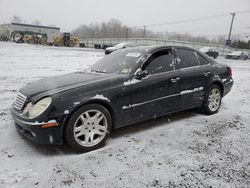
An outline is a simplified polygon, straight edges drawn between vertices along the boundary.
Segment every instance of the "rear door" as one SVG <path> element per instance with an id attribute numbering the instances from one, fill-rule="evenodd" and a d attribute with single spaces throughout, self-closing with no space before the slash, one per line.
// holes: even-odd
<path id="1" fill-rule="evenodd" d="M 193 50 L 188 48 L 176 48 L 175 51 L 177 62 L 176 68 L 180 71 L 180 75 L 181 79 L 180 84 L 180 102 L 181 108 L 185 109 L 195 107 L 201 105 L 203 100 L 204 94 L 204 90 L 207 86 L 209 81 L 208 76 L 209 78 L 211 76 L 211 72 L 209 64 L 201 65 L 200 61 L 199 63 L 199 58 L 203 58 Z"/>

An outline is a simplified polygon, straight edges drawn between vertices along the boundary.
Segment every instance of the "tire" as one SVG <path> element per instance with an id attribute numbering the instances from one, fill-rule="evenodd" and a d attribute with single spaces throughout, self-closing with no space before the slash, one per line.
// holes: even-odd
<path id="1" fill-rule="evenodd" d="M 208 90 L 204 98 L 204 99 L 201 110 L 206 114 L 210 115 L 213 114 L 217 113 L 220 107 L 222 98 L 222 92 L 219 86 L 217 85 L 212 85 Z M 212 100 L 212 104 L 211 102 Z"/>
<path id="2" fill-rule="evenodd" d="M 28 43 L 31 44 L 35 44 L 35 40 L 32 38 L 28 40 Z"/>
<path id="3" fill-rule="evenodd" d="M 73 41 L 69 41 L 68 46 L 69 47 L 74 47 L 75 46 Z"/>
<path id="4" fill-rule="evenodd" d="M 107 139 L 112 127 L 112 119 L 110 114 L 108 110 L 102 106 L 97 104 L 89 104 L 82 107 L 72 114 L 65 128 L 64 134 L 66 142 L 70 147 L 79 152 L 85 152 L 97 149 L 105 145 L 106 139 Z"/>

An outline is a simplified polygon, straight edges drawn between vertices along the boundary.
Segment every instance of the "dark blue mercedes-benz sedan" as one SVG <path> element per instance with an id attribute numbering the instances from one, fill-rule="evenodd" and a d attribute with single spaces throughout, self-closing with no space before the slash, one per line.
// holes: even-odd
<path id="1" fill-rule="evenodd" d="M 108 55 L 101 59 L 87 70 L 49 78 L 34 82 L 20 89 L 18 96 L 11 109 L 13 118 L 18 131 L 34 142 L 45 144 L 61 144 L 66 143 L 73 148 L 82 152 L 92 150 L 103 146 L 112 129 L 118 128 L 127 125 L 179 111 L 195 108 L 200 108 L 205 114 L 214 114 L 219 110 L 222 98 L 231 90 L 233 83 L 231 67 L 221 64 L 204 54 L 191 48 L 179 46 L 148 46 L 146 47 L 134 47 L 119 50 Z"/>

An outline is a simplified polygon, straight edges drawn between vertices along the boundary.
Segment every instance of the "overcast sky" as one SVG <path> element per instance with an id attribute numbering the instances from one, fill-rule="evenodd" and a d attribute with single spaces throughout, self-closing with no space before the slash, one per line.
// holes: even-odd
<path id="1" fill-rule="evenodd" d="M 215 19 L 207 19 L 185 23 L 161 25 L 159 26 L 149 26 L 146 28 L 158 31 L 165 31 L 188 32 L 194 35 L 200 35 L 213 36 L 219 34 L 228 34 L 231 19 L 230 12 L 235 12 L 245 10 L 249 11 L 246 13 L 236 14 L 233 31 L 232 34 L 247 35 L 250 37 L 250 0 L 0 0 L 0 24 L 4 23 L 8 23 L 13 15 L 17 15 L 23 18 L 27 24 L 35 20 L 39 20 L 43 25 L 54 24 L 61 28 L 61 31 L 70 31 L 81 24 L 88 24 L 92 22 L 100 22 L 107 21 L 112 18 L 118 19 L 124 24 L 131 26 L 138 26 L 172 22 L 223 14 L 228 13 L 227 15 L 221 16 Z"/>

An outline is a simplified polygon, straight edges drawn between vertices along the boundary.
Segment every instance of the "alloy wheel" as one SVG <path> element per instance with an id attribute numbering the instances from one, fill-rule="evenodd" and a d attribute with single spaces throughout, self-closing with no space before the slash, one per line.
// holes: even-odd
<path id="1" fill-rule="evenodd" d="M 96 145 L 102 141 L 107 133 L 108 127 L 107 119 L 104 114 L 100 111 L 95 109 L 96 110 L 88 110 L 83 113 L 79 116 L 75 122 L 73 132 L 74 130 L 74 137 L 77 143 L 82 146 L 87 147 L 95 146 Z"/>
<path id="2" fill-rule="evenodd" d="M 208 106 L 209 110 L 213 112 L 217 111 L 220 106 L 221 99 L 221 95 L 220 91 L 216 88 L 213 88 L 210 92 L 208 98 Z"/>

